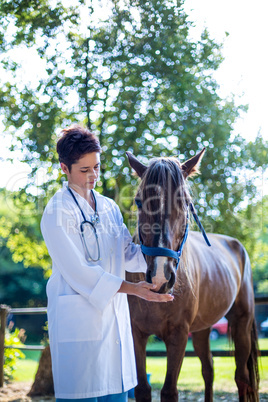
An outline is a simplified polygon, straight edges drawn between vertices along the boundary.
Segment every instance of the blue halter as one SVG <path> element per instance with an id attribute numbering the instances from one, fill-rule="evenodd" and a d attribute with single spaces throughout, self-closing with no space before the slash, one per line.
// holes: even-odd
<path id="1" fill-rule="evenodd" d="M 189 225 L 188 221 L 189 219 L 188 208 L 187 210 L 187 222 L 183 238 L 181 243 L 177 251 L 162 247 L 148 247 L 143 245 L 139 228 L 139 237 L 142 251 L 144 255 L 151 256 L 161 256 L 173 258 L 177 261 L 176 266 L 177 271 L 180 260 L 184 244 L 186 243 L 187 238 L 189 231 Z M 204 238 L 208 246 L 212 246 L 211 245 L 208 239 L 205 231 L 195 211 L 194 207 L 192 203 L 189 203 L 190 210 L 198 226 L 201 231 Z M 135 200 L 138 209 L 142 209 L 142 204 L 140 200 Z"/>

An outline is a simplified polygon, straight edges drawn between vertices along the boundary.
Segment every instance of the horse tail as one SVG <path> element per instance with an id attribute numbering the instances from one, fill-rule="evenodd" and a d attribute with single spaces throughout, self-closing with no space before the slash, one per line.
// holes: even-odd
<path id="1" fill-rule="evenodd" d="M 258 358 L 259 354 L 258 341 L 258 336 L 256 322 L 254 318 L 251 331 L 251 351 L 250 355 L 248 359 L 247 366 L 249 373 L 250 386 L 248 389 L 248 400 L 251 402 L 258 402 L 259 400 L 259 395 L 258 393 L 260 377 L 259 378 Z"/>
<path id="2" fill-rule="evenodd" d="M 252 275 L 249 257 L 244 247 L 239 242 L 240 246 L 238 248 L 242 266 L 241 270 L 244 274 L 245 282 L 244 283 L 245 287 L 242 286 L 240 290 L 240 299 L 237 304 L 238 310 L 243 304 L 249 319 L 251 314 L 251 330 L 249 327 L 250 335 L 250 349 L 248 358 L 245 362 L 248 370 L 248 377 L 246 383 L 241 382 L 238 375 L 236 381 L 238 388 L 239 395 L 247 395 L 247 402 L 259 402 L 259 384 L 260 380 L 259 373 L 258 360 L 259 352 L 257 327 L 254 315 L 254 298 L 252 286 Z M 236 342 L 239 342 L 238 336 L 242 334 L 237 332 L 240 323 L 236 322 L 233 329 L 231 328 L 232 322 L 228 327 L 229 340 L 236 338 Z M 243 295 L 250 296 L 250 307 L 247 303 L 243 297 Z M 249 279 L 251 279 L 250 286 L 249 290 Z M 241 314 L 241 310 L 238 314 Z"/>
<path id="3" fill-rule="evenodd" d="M 260 355 L 259 351 L 258 340 L 258 335 L 256 321 L 254 315 L 251 330 L 251 349 L 249 357 L 247 362 L 247 366 L 249 373 L 249 382 L 250 380 L 248 391 L 248 400 L 251 402 L 259 402 L 259 382 L 260 382 L 258 362 L 258 356 Z M 246 259 L 245 264 L 250 264 L 249 257 L 245 249 Z"/>

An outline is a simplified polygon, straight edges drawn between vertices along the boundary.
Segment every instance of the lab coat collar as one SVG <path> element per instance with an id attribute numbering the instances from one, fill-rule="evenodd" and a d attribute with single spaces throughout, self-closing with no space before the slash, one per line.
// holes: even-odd
<path id="1" fill-rule="evenodd" d="M 71 189 L 74 195 L 77 199 L 78 201 L 80 206 L 84 209 L 84 208 L 89 209 L 94 212 L 93 208 L 90 205 L 85 198 L 80 195 L 77 191 L 72 188 Z M 68 191 L 68 181 L 64 181 L 63 184 L 63 189 L 67 191 Z M 94 190 L 92 190 L 94 193 L 95 198 L 97 198 L 98 193 Z M 97 201 L 98 209 L 99 211 L 99 204 Z"/>

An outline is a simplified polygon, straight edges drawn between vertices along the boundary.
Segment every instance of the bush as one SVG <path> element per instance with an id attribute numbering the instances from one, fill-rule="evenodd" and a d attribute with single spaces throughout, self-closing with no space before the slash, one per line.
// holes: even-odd
<path id="1" fill-rule="evenodd" d="M 9 381 L 13 379 L 13 373 L 16 368 L 16 364 L 18 359 L 25 358 L 25 355 L 18 349 L 9 348 L 5 348 L 4 357 L 4 380 Z M 16 328 L 13 333 L 8 329 L 6 329 L 5 340 L 5 346 L 22 346 L 25 339 L 25 330 Z"/>

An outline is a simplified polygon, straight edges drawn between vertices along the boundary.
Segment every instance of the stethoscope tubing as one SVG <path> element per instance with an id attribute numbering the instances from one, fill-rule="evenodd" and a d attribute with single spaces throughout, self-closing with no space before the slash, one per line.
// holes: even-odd
<path id="1" fill-rule="evenodd" d="M 67 188 L 80 211 L 83 218 L 83 220 L 80 225 L 80 231 L 83 245 L 86 252 L 88 256 L 88 260 L 94 262 L 101 260 L 100 255 L 100 249 L 98 236 L 96 228 L 94 223 L 86 219 L 85 215 L 82 209 L 72 191 L 69 186 Z M 84 228 L 83 226 L 88 223 L 93 230 L 95 237 L 97 245 L 98 254 L 97 259 L 92 258 L 92 257 L 89 252 L 84 234 Z M 97 210 L 97 204 L 95 196 L 93 192 L 92 193 L 95 204 L 95 220 L 96 224 L 98 222 L 98 218 L 99 216 Z"/>

